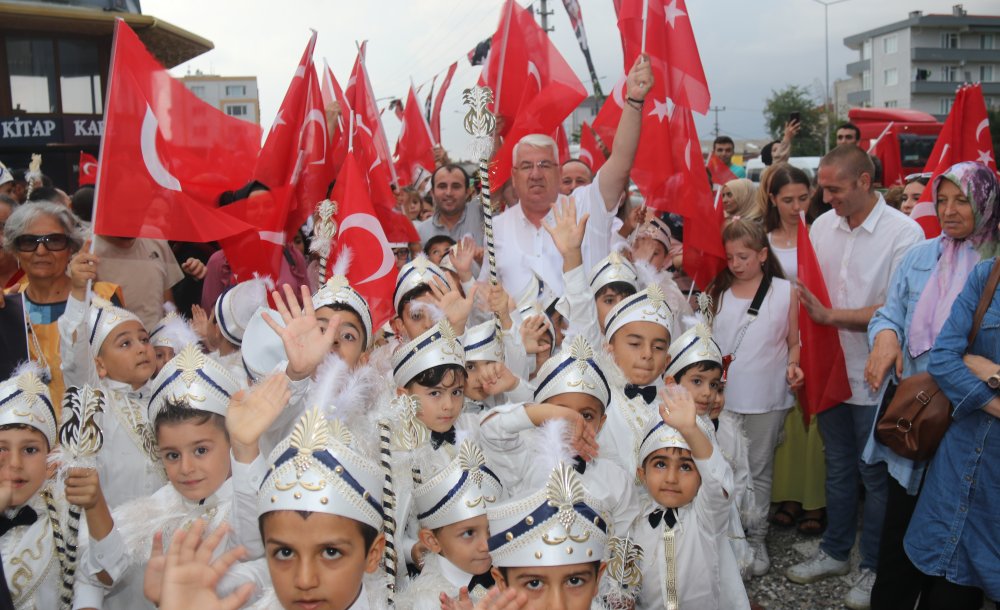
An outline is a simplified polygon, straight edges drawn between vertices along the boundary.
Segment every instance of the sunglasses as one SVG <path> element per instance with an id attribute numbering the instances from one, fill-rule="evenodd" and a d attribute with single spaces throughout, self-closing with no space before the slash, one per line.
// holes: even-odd
<path id="1" fill-rule="evenodd" d="M 17 237 L 14 241 L 15 248 L 21 252 L 33 252 L 37 250 L 40 244 L 44 244 L 47 250 L 52 252 L 64 250 L 68 248 L 70 241 L 68 236 L 64 234 L 58 234 L 36 235 L 26 234 Z"/>

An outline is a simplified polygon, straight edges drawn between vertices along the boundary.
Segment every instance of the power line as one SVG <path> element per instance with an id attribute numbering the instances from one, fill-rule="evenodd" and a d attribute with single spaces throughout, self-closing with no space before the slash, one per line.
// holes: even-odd
<path id="1" fill-rule="evenodd" d="M 727 110 L 725 106 L 719 107 L 720 106 L 715 106 L 708 109 L 714 113 L 714 137 L 718 138 L 720 134 L 719 125 L 719 112 Z"/>

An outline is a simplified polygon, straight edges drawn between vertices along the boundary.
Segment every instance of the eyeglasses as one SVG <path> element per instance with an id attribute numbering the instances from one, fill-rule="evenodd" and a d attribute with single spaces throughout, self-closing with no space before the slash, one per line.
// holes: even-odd
<path id="1" fill-rule="evenodd" d="M 33 252 L 37 250 L 40 244 L 44 244 L 47 250 L 52 252 L 65 250 L 69 245 L 69 239 L 67 235 L 56 233 L 57 234 L 37 235 L 26 234 L 17 237 L 14 241 L 15 248 L 21 252 Z"/>
<path id="2" fill-rule="evenodd" d="M 527 173 L 532 171 L 532 169 L 536 168 L 543 172 L 554 169 L 558 166 L 550 161 L 544 160 L 533 163 L 531 162 L 525 162 L 518 164 L 516 168 L 520 171 Z"/>

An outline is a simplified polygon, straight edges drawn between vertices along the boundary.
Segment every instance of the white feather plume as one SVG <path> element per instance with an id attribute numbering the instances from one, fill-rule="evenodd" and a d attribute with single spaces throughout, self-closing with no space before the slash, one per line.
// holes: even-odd
<path id="1" fill-rule="evenodd" d="M 166 322 L 163 328 L 160 332 L 162 336 L 168 339 L 172 344 L 176 346 L 176 351 L 180 351 L 184 346 L 191 344 L 198 344 L 200 339 L 189 324 L 188 320 L 181 316 L 177 315 Z"/>
<path id="2" fill-rule="evenodd" d="M 336 409 L 334 402 L 334 396 L 337 392 L 337 388 L 341 387 L 349 373 L 348 365 L 337 355 L 330 352 L 324 359 L 317 369 L 314 383 L 311 389 L 308 403 L 310 408 L 320 408 L 328 417 L 333 415 Z"/>
<path id="3" fill-rule="evenodd" d="M 353 255 L 353 251 L 348 247 L 344 247 L 340 252 L 332 268 L 332 272 L 330 277 L 342 276 L 346 277 L 351 266 Z"/>
<path id="4" fill-rule="evenodd" d="M 429 316 L 430 320 L 435 324 L 444 317 L 444 311 L 434 304 L 414 300 L 410 302 L 410 308 L 413 313 L 420 313 Z"/>
<path id="5" fill-rule="evenodd" d="M 22 362 L 16 367 L 11 376 L 11 378 L 15 378 L 25 374 L 31 373 L 40 378 L 44 375 L 44 369 L 35 361 L 29 359 Z"/>
<path id="6" fill-rule="evenodd" d="M 539 426 L 534 448 L 535 457 L 533 463 L 539 472 L 549 472 L 556 468 L 560 463 L 572 463 L 576 455 L 570 444 L 570 433 L 568 421 L 560 418 L 553 418 Z"/>

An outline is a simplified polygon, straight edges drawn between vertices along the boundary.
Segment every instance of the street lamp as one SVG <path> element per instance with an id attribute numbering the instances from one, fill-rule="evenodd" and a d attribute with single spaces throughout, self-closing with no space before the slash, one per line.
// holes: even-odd
<path id="1" fill-rule="evenodd" d="M 849 0 L 812 0 L 815 2 L 824 6 L 825 50 L 825 81 L 824 104 L 826 116 L 826 137 L 824 143 L 824 151 L 829 153 L 829 145 L 831 137 L 831 132 L 832 124 L 830 104 L 830 85 L 829 44 L 828 11 L 829 6 L 845 2 Z"/>

